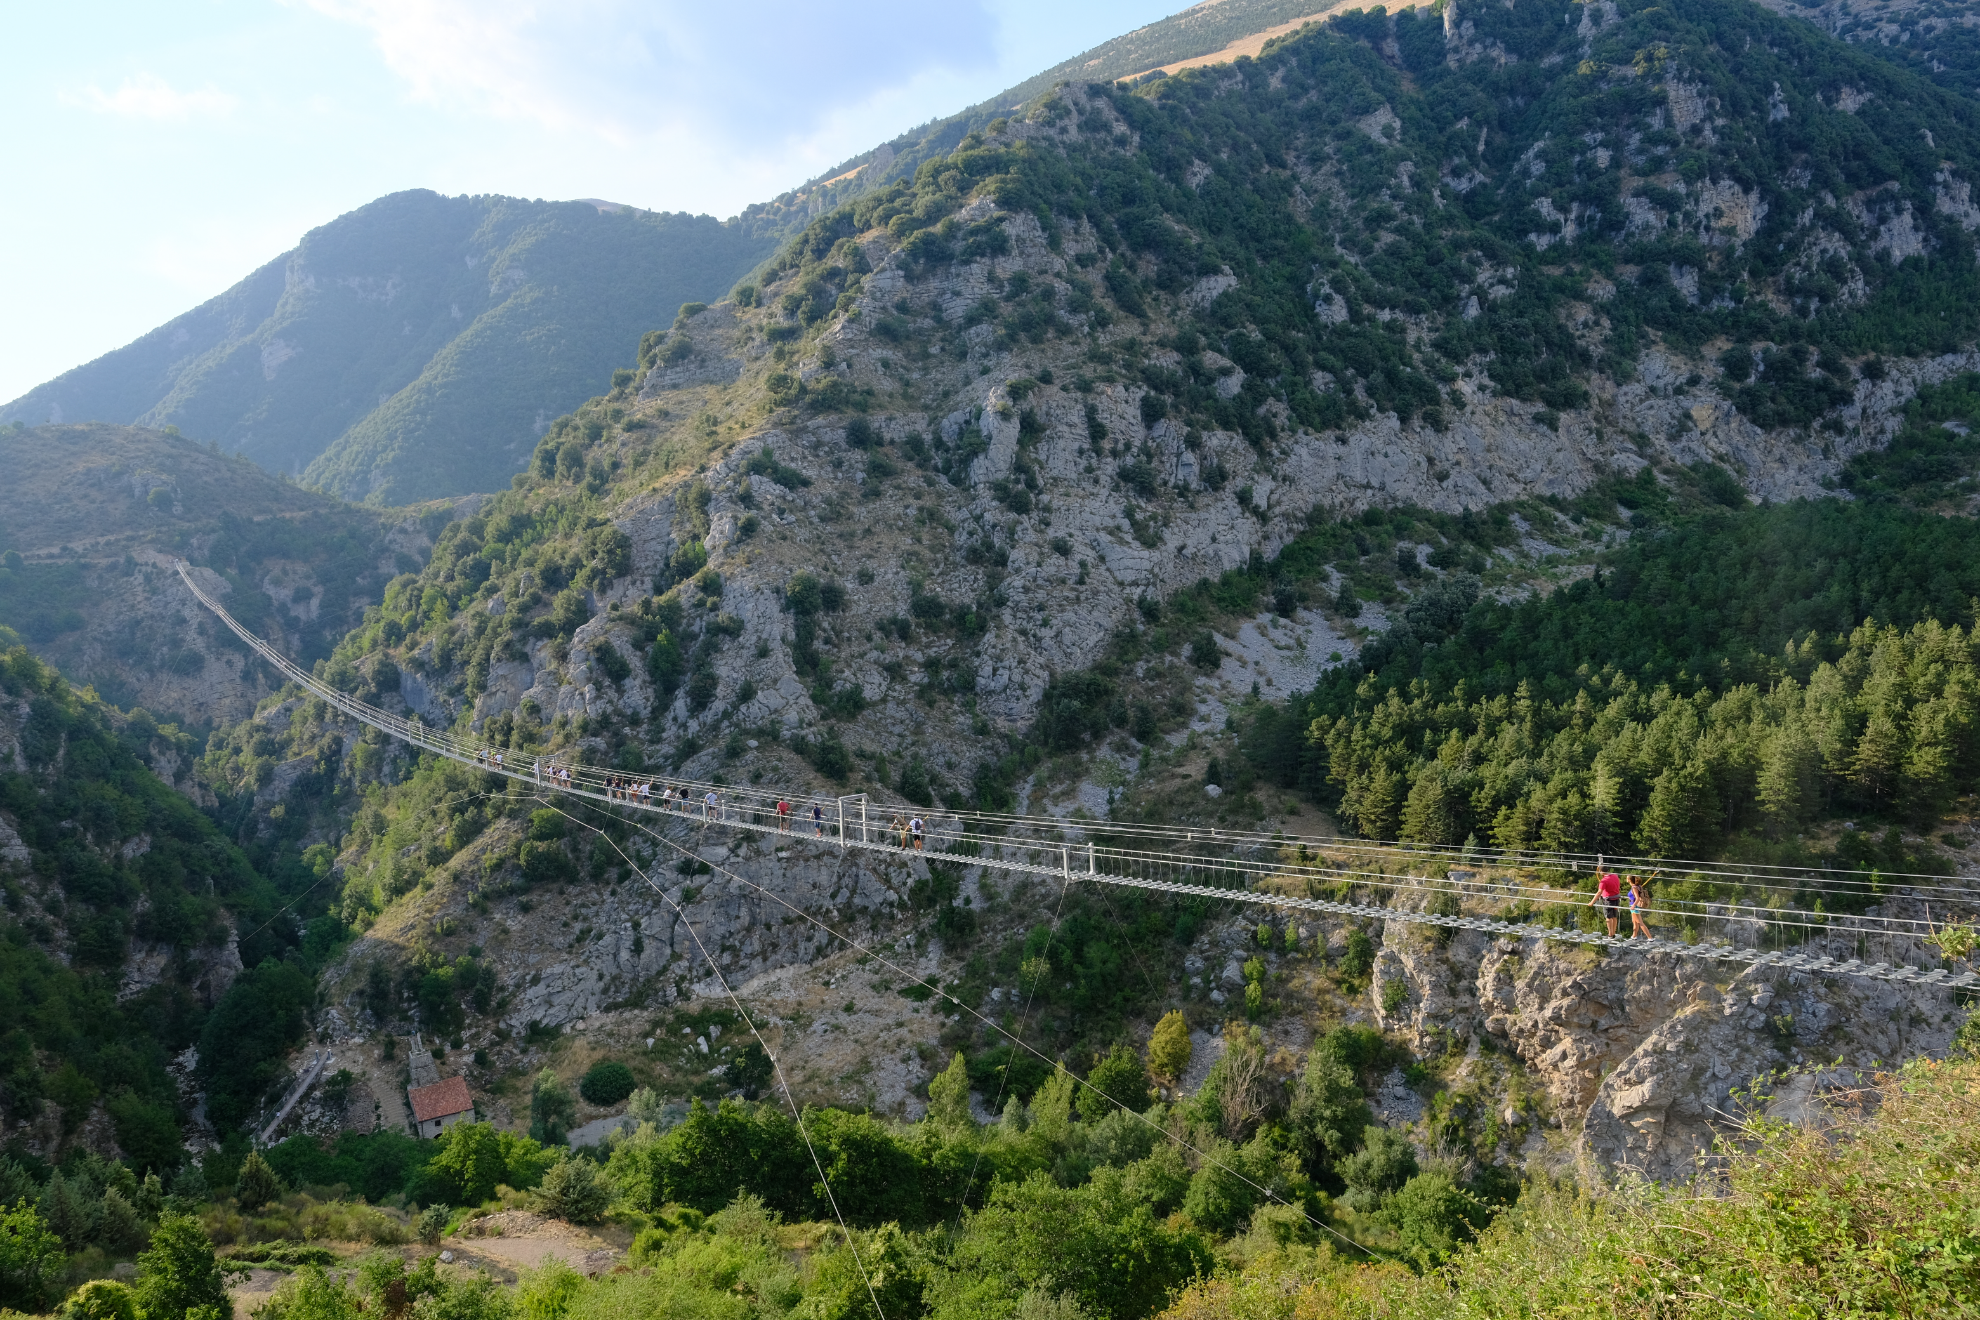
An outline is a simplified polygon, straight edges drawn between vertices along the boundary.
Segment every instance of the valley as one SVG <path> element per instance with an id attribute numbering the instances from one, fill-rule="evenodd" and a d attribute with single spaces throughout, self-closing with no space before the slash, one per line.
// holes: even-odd
<path id="1" fill-rule="evenodd" d="M 1439 1314 L 1606 1298 L 1631 1315 L 1810 1309 L 1844 1293 L 1896 1314 L 1958 1314 L 1974 1268 L 1929 1226 L 1970 1211 L 1972 993 L 1934 983 L 1973 972 L 1980 778 L 1980 210 L 1980 129 L 1965 85 L 1909 48 L 1965 30 L 1957 14 L 1692 1 L 1303 11 L 1224 0 L 1086 53 L 1101 74 L 1026 85 L 730 222 L 407 193 L 373 204 L 426 218 L 433 276 L 339 313 L 374 215 L 345 216 L 248 284 L 183 320 L 212 344 L 163 352 L 176 323 L 11 405 L 0 433 L 0 887 L 5 887 L 0 1190 L 54 1228 L 44 1285 L 0 1281 L 0 1304 L 42 1313 L 84 1280 L 157 1280 L 172 1232 L 201 1270 L 239 1264 L 257 1315 L 418 1311 L 1064 1317 Z M 796 812 L 789 836 L 588 802 L 431 752 L 338 711 L 337 693 L 518 766 L 569 766 Z M 1177 856 L 1119 862 L 1123 875 L 1204 883 L 1209 834 L 1298 909 L 999 870 L 1030 837 L 1129 849 L 1140 830 Z M 339 411 L 286 385 L 311 359 L 236 370 L 337 324 L 353 371 L 400 383 Z M 858 794 L 872 826 L 926 819 L 926 852 L 836 848 L 808 811 Z M 1656 946 L 1600 942 L 1599 874 L 1647 875 Z M 410 1136 L 416 1078 L 462 1078 L 474 1109 L 433 1141 Z M 288 682 L 185 588 L 187 579 L 311 678 Z M 1817 1200 L 1849 1225 L 1788 1264 L 1767 1234 L 1802 1235 Z M 422 348 L 386 364 L 379 318 L 418 306 Z M 1912 969 L 1910 981 L 1812 972 L 1789 955 Z M 610 246 L 626 278 L 605 298 L 575 238 Z M 1860 1264 L 1859 1244 L 1923 1261 L 1902 1279 Z M 499 302 L 453 336 L 463 279 Z"/>

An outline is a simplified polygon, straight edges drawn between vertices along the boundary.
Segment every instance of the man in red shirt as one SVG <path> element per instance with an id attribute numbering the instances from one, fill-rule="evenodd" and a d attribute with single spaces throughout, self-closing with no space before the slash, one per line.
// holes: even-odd
<path id="1" fill-rule="evenodd" d="M 1612 871 L 1601 875 L 1595 896 L 1591 899 L 1590 906 L 1602 906 L 1605 910 L 1608 934 L 1612 938 L 1617 936 L 1620 916 L 1621 882 L 1619 876 Z"/>
<path id="2" fill-rule="evenodd" d="M 790 809 L 788 801 L 779 799 L 776 808 L 780 830 L 788 830 L 789 815 Z"/>

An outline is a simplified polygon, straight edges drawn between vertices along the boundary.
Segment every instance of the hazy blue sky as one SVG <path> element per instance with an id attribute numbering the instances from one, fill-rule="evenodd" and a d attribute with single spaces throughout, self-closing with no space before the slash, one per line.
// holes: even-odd
<path id="1" fill-rule="evenodd" d="M 409 187 L 547 198 L 602 197 L 647 207 L 731 215 L 916 124 L 958 110 L 1102 41 L 1185 7 L 1184 0 L 874 0 L 870 3 L 575 0 L 154 0 L 150 3 L 8 5 L 0 29 L 13 56 L 0 86 L 7 196 L 0 222 L 0 402 L 117 346 L 219 292 L 295 243 L 303 232 L 380 195 Z"/>

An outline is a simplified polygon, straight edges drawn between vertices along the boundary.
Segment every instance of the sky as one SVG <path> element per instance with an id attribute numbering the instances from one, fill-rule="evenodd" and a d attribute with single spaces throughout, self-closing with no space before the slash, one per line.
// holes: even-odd
<path id="1" fill-rule="evenodd" d="M 295 244 L 304 232 L 383 194 L 410 188 L 555 199 L 596 197 L 652 209 L 734 215 L 920 123 L 958 111 L 1096 44 L 1185 7 L 1188 0 L 870 0 L 738 0 L 190 0 L 31 5 L 17 1 L 0 9 L 0 36 L 17 56 L 0 82 L 0 173 L 7 181 L 0 236 L 0 402 L 104 353 L 222 291 Z"/>

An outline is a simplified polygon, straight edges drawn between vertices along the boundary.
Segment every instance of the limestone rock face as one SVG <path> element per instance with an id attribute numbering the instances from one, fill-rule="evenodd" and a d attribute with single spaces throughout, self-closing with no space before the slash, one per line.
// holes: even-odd
<path id="1" fill-rule="evenodd" d="M 1378 1026 L 1406 1035 L 1421 1055 L 1485 1041 L 1516 1056 L 1533 1083 L 1545 1091 L 1557 1126 L 1576 1134 L 1575 1152 L 1587 1176 L 1608 1177 L 1626 1170 L 1662 1182 L 1682 1181 L 1709 1165 L 1715 1140 L 1732 1135 L 1742 1113 L 1766 1111 L 1796 1121 L 1817 1112 L 1822 1095 L 1882 1066 L 1946 1049 L 1963 1014 L 1947 992 L 1850 977 L 1827 977 L 1668 953 L 1636 953 L 1535 939 L 1515 940 L 1462 931 L 1444 945 L 1417 924 L 1387 922 L 1372 993 Z M 1926 951 L 1912 946 L 1891 955 L 1922 966 Z M 1886 905 L 1889 911 L 1916 906 L 1902 898 Z"/>
<path id="2" fill-rule="evenodd" d="M 1813 497 L 1852 455 L 1887 441 L 1916 387 L 1980 365 L 1980 352 L 1892 363 L 1884 380 L 1859 380 L 1838 434 L 1758 428 L 1721 395 L 1716 365 L 1652 347 L 1626 384 L 1597 378 L 1589 407 L 1561 415 L 1496 394 L 1469 375 L 1455 382 L 1439 425 L 1383 413 L 1326 436 L 1303 430 L 1268 401 L 1280 438 L 1257 447 L 1235 432 L 1192 430 L 1165 415 L 1137 377 L 1090 380 L 1084 351 L 1128 332 L 1092 332 L 1071 291 L 1101 251 L 1098 237 L 1081 223 L 1047 239 L 1035 216 L 976 199 L 956 219 L 1002 230 L 998 255 L 917 269 L 881 230 L 859 239 L 866 264 L 818 336 L 777 361 L 755 321 L 727 302 L 685 318 L 674 335 L 684 355 L 647 372 L 637 397 L 643 405 L 701 408 L 707 381 L 737 380 L 739 390 L 777 369 L 817 390 L 829 384 L 866 390 L 876 401 L 860 423 L 897 453 L 925 439 L 975 445 L 972 458 L 946 470 L 873 471 L 843 416 L 775 412 L 691 477 L 627 492 L 610 516 L 631 541 L 631 572 L 594 593 L 597 612 L 557 664 L 534 642 L 528 660 L 496 663 L 474 709 L 481 718 L 533 701 L 542 713 L 643 721 L 655 699 L 642 671 L 614 686 L 586 658 L 588 641 L 627 647 L 609 609 L 633 606 L 682 544 L 699 538 L 726 585 L 717 608 L 741 626 L 714 662 L 720 685 L 702 706 L 677 691 L 656 727 L 663 739 L 693 736 L 709 747 L 723 725 L 808 727 L 819 719 L 810 681 L 794 667 L 782 587 L 799 570 L 857 585 L 842 613 L 826 620 L 820 642 L 839 684 L 857 685 L 868 704 L 896 700 L 960 663 L 971 676 L 978 712 L 1006 728 L 1028 724 L 1052 676 L 1092 666 L 1143 596 L 1156 599 L 1282 549 L 1316 512 L 1337 517 L 1404 502 L 1452 513 L 1531 495 L 1572 496 L 1609 472 L 1709 460 L 1726 466 L 1760 499 Z M 1011 282 L 1054 293 L 1066 335 L 1036 343 L 950 333 Z M 922 597 L 987 611 L 982 633 L 965 644 L 941 635 L 894 646 L 882 626 Z M 1188 365 L 1161 342 L 1169 318 L 1243 285 L 1240 273 L 1206 276 L 1153 313 L 1135 341 L 1151 369 Z M 1207 349 L 1198 358 L 1228 398 L 1245 385 L 1241 367 Z M 682 525 L 687 482 L 706 483 L 706 516 Z M 785 488 L 756 461 L 763 451 L 806 483 Z M 445 681 L 426 680 L 406 701 L 441 704 Z M 1731 193 L 1717 200 L 1736 230 L 1750 218 Z M 1480 279 L 1487 297 L 1512 292 L 1492 277 Z M 973 760 L 980 749 L 944 730 Z"/>

